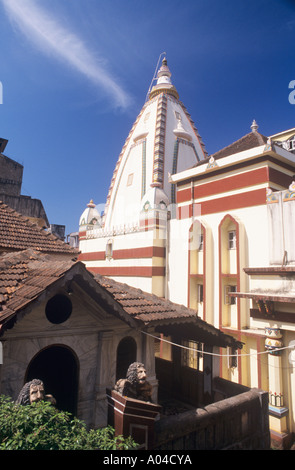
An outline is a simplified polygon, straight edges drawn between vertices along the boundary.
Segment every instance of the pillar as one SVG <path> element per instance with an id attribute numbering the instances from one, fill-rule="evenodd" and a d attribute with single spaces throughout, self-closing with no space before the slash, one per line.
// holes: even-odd
<path id="1" fill-rule="evenodd" d="M 158 381 L 156 376 L 155 365 L 154 341 L 154 338 L 149 336 L 142 333 L 141 336 L 141 342 L 142 346 L 141 353 L 141 357 L 140 361 L 144 364 L 148 377 L 148 381 L 152 386 L 153 391 L 152 394 L 152 399 L 153 403 L 158 403 Z"/>
<path id="2" fill-rule="evenodd" d="M 107 331 L 103 331 L 99 332 L 98 339 L 97 366 L 96 373 L 95 388 L 94 392 L 95 398 L 92 427 L 102 427 L 107 425 L 108 418 L 107 415 L 107 404 L 106 389 L 113 386 L 116 380 L 115 374 L 116 368 L 116 355 L 114 355 L 113 340 L 114 332 L 111 330 Z"/>
<path id="3" fill-rule="evenodd" d="M 155 421 L 159 418 L 159 414 L 161 410 L 161 406 L 152 403 L 126 397 L 113 390 L 107 389 L 108 405 L 108 424 L 115 428 L 115 436 L 123 436 L 125 439 L 131 436 L 138 445 L 138 449 L 147 450 L 153 448 L 154 442 L 154 429 Z"/>
<path id="4" fill-rule="evenodd" d="M 283 342 L 281 330 L 278 328 L 267 328 L 265 330 L 266 337 L 265 346 L 269 353 L 268 360 L 269 384 L 269 416 L 270 426 L 272 445 L 279 448 L 285 448 L 289 439 L 289 435 L 287 423 L 288 408 L 285 406 L 283 385 L 282 352 Z"/>

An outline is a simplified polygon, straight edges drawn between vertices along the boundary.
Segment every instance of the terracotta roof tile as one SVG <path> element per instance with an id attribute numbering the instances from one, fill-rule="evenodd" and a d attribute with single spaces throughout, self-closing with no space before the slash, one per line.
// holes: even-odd
<path id="1" fill-rule="evenodd" d="M 45 289 L 62 275 L 76 263 L 71 260 L 57 260 L 49 255 L 29 249 L 24 251 L 7 253 L 0 256 L 0 321 L 9 316 L 13 315 L 19 310 L 41 294 Z"/>
<path id="2" fill-rule="evenodd" d="M 145 323 L 166 319 L 177 320 L 175 319 L 196 318 L 196 311 L 161 298 L 155 295 L 144 292 L 139 289 L 131 287 L 125 284 L 122 284 L 109 278 L 106 278 L 98 274 L 94 276 L 98 283 L 106 289 L 128 314 Z"/>
<path id="3" fill-rule="evenodd" d="M 251 131 L 251 132 L 247 134 L 231 144 L 216 152 L 204 160 L 202 160 L 194 166 L 198 166 L 207 162 L 213 157 L 215 160 L 221 158 L 228 156 L 247 150 L 263 145 L 267 143 L 268 138 L 256 131 L 255 132 Z"/>
<path id="4" fill-rule="evenodd" d="M 0 250 L 22 250 L 30 248 L 43 252 L 66 254 L 66 253 L 78 255 L 78 250 L 71 247 L 57 237 L 34 224 L 26 218 L 2 202 L 0 200 Z"/>
<path id="5" fill-rule="evenodd" d="M 222 149 L 212 155 L 215 159 L 227 156 L 253 148 L 263 145 L 267 143 L 267 137 L 257 132 L 252 132 L 251 132 L 229 145 Z"/>
<path id="6" fill-rule="evenodd" d="M 0 330 L 3 332 L 10 322 L 21 318 L 27 307 L 44 292 L 46 288 L 65 276 L 72 269 L 76 269 L 76 273 L 84 278 L 90 287 L 96 291 L 96 295 L 102 295 L 101 300 L 105 299 L 106 294 L 108 299 L 107 303 L 110 314 L 117 315 L 129 324 L 137 328 L 152 325 L 156 326 L 163 325 L 169 326 L 174 325 L 178 328 L 186 324 L 189 335 L 192 328 L 197 328 L 197 337 L 200 332 L 204 332 L 212 338 L 217 338 L 221 334 L 221 345 L 236 344 L 232 338 L 219 332 L 216 328 L 197 317 L 196 311 L 126 285 L 100 275 L 94 275 L 90 273 L 82 262 L 70 260 L 58 260 L 50 255 L 29 249 L 0 255 Z"/>

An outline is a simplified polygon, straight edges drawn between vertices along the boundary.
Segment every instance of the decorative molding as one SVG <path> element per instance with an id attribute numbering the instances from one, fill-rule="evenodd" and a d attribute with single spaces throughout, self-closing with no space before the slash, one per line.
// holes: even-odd
<path id="1" fill-rule="evenodd" d="M 290 410 L 286 407 L 279 407 L 269 404 L 269 413 L 270 415 L 280 419 L 288 415 L 289 411 Z M 269 396 L 271 393 L 272 392 L 269 392 Z M 271 401 L 271 398 L 270 399 Z"/>
<path id="2" fill-rule="evenodd" d="M 280 348 L 284 347 L 283 346 L 282 336 L 281 332 L 279 328 L 274 328 L 266 327 L 265 330 L 266 337 L 265 342 L 265 347 L 268 352 L 272 355 L 280 356 L 281 354 Z"/>
<path id="3" fill-rule="evenodd" d="M 212 155 L 209 159 L 208 166 L 207 164 L 206 170 L 209 170 L 214 168 L 218 166 L 218 165 L 213 156 Z"/>
<path id="4" fill-rule="evenodd" d="M 159 96 L 157 110 L 156 125 L 155 134 L 154 151 L 153 174 L 153 183 L 158 185 L 162 188 L 163 187 L 164 173 L 164 166 L 165 144 L 166 118 L 167 116 L 167 96 L 163 94 L 164 95 Z"/>

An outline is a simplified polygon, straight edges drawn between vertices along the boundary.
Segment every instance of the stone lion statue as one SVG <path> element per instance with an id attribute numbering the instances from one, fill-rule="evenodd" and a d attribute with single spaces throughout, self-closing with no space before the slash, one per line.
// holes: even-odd
<path id="1" fill-rule="evenodd" d="M 39 379 L 34 379 L 25 384 L 22 388 L 16 401 L 16 404 L 25 405 L 29 405 L 35 402 L 43 400 L 48 401 L 54 405 L 56 404 L 56 401 L 52 395 L 45 395 L 44 386 L 44 382 Z"/>
<path id="2" fill-rule="evenodd" d="M 133 362 L 128 368 L 125 379 L 119 379 L 116 383 L 114 389 L 123 396 L 140 400 L 148 402 L 152 402 L 151 396 L 152 394 L 152 387 L 150 383 L 146 380 L 147 377 L 145 368 L 143 364 L 138 362 Z"/>

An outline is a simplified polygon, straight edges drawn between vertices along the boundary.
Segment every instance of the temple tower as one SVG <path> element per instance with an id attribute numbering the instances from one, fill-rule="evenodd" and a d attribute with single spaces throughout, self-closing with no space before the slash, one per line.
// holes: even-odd
<path id="1" fill-rule="evenodd" d="M 98 223 L 85 230 L 85 225 L 80 227 L 80 242 L 81 258 L 91 270 L 117 279 L 144 290 L 165 296 L 165 288 L 167 234 L 169 219 L 174 216 L 175 188 L 170 181 L 170 176 L 192 167 L 207 156 L 202 140 L 189 114 L 181 101 L 177 91 L 171 80 L 171 73 L 165 57 L 157 73 L 155 85 L 151 87 L 146 101 L 132 127 L 119 156 L 110 185 L 103 217 Z"/>

